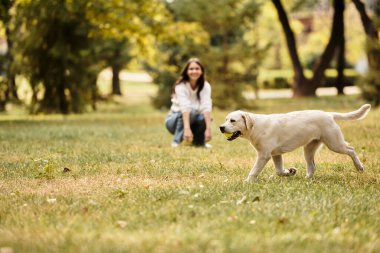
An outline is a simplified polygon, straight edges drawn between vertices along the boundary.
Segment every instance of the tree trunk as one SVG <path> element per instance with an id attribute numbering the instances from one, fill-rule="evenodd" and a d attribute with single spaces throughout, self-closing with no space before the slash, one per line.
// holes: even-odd
<path id="1" fill-rule="evenodd" d="M 39 109 L 38 106 L 38 100 L 37 95 L 38 91 L 36 87 L 37 85 L 37 81 L 33 80 L 35 79 L 30 79 L 30 85 L 32 90 L 32 94 L 31 103 L 29 109 L 29 113 L 33 114 L 37 113 Z"/>
<path id="2" fill-rule="evenodd" d="M 364 4 L 359 0 L 353 0 L 353 2 L 360 15 L 362 22 L 363 27 L 367 36 L 367 40 L 377 41 L 379 40 L 379 36 L 377 31 L 371 19 L 366 12 Z M 367 54 L 369 67 L 375 69 L 380 69 L 380 57 L 377 52 L 375 50 L 371 51 L 368 51 Z"/>
<path id="3" fill-rule="evenodd" d="M 293 97 L 311 97 L 316 96 L 316 88 L 314 88 L 319 86 L 319 83 L 315 83 L 317 82 L 313 79 L 302 78 L 301 80 L 300 78 L 299 84 L 297 89 L 293 89 Z"/>
<path id="4" fill-rule="evenodd" d="M 359 0 L 353 0 L 353 2 L 360 15 L 362 22 L 367 38 L 367 55 L 369 67 L 369 71 L 367 77 L 371 87 L 367 90 L 362 88 L 362 93 L 365 98 L 370 101 L 376 106 L 380 106 L 380 84 L 379 80 L 380 58 L 380 51 L 378 45 L 380 44 L 378 31 L 377 31 L 374 23 L 367 13 L 365 9 L 364 3 Z"/>
<path id="5" fill-rule="evenodd" d="M 6 92 L 6 100 L 13 99 L 19 100 L 16 87 L 15 76 L 12 70 L 13 58 L 12 50 L 13 44 L 12 40 L 10 38 L 11 34 L 10 30 L 7 26 L 6 29 L 6 35 L 8 48 L 7 53 L 8 62 L 7 73 L 7 80 L 8 84 Z"/>
<path id="6" fill-rule="evenodd" d="M 58 95 L 59 99 L 59 111 L 64 114 L 68 114 L 69 112 L 69 105 L 66 97 L 65 90 L 66 89 L 64 81 L 62 79 L 61 83 L 58 83 L 57 90 Z"/>
<path id="7" fill-rule="evenodd" d="M 319 60 L 316 64 L 313 69 L 313 79 L 315 80 L 315 84 L 319 86 L 321 82 L 324 77 L 324 73 L 332 59 L 337 46 L 339 42 L 342 38 L 342 32 L 344 28 L 344 16 L 343 18 L 344 10 L 344 0 L 334 0 L 334 11 L 332 28 L 331 32 L 330 39 L 322 55 Z"/>
<path id="8" fill-rule="evenodd" d="M 335 81 L 335 86 L 337 89 L 337 94 L 340 95 L 344 95 L 344 90 L 345 82 L 344 78 L 345 58 L 345 29 L 344 25 L 343 16 L 339 22 L 339 26 L 342 26 L 342 29 L 340 29 L 339 40 L 337 47 L 337 77 Z M 343 1 L 343 13 L 344 11 L 344 3 Z"/>
<path id="9" fill-rule="evenodd" d="M 122 95 L 120 87 L 120 82 L 119 75 L 121 68 L 120 64 L 113 64 L 112 67 L 112 95 Z"/>
<path id="10" fill-rule="evenodd" d="M 97 80 L 97 76 L 94 76 L 94 77 L 91 83 L 92 84 L 91 89 L 91 105 L 93 110 L 96 111 L 97 109 L 97 101 L 98 95 Z"/>
<path id="11" fill-rule="evenodd" d="M 335 81 L 335 86 L 337 89 L 337 94 L 340 95 L 344 95 L 344 77 L 345 57 L 345 42 L 344 37 L 340 42 L 337 51 L 337 77 Z"/>
<path id="12" fill-rule="evenodd" d="M 272 0 L 272 1 L 276 8 L 280 22 L 284 31 L 288 47 L 288 49 L 292 64 L 294 72 L 294 76 L 293 95 L 297 97 L 298 96 L 303 96 L 303 91 L 306 79 L 303 73 L 303 69 L 298 55 L 295 37 L 293 32 L 290 26 L 287 15 L 284 9 L 280 0 Z"/>
<path id="13" fill-rule="evenodd" d="M 376 30 L 374 25 L 371 19 L 366 12 L 364 4 L 359 0 L 352 0 L 354 4 L 360 15 L 360 16 L 365 32 L 369 37 L 379 39 L 379 37 Z"/>
<path id="14" fill-rule="evenodd" d="M 335 49 L 340 37 L 340 31 L 343 27 L 343 22 L 344 0 L 334 0 L 334 13 L 332 30 L 329 42 L 319 60 L 313 69 L 313 75 L 312 79 L 307 79 L 304 75 L 302 66 L 298 56 L 295 37 L 288 20 L 287 15 L 282 5 L 281 0 L 272 0 L 277 10 L 279 19 L 285 34 L 289 52 L 293 67 L 294 72 L 293 97 L 316 96 L 316 89 L 319 87 L 324 76 L 324 72 L 328 66 L 334 54 Z"/>
<path id="15" fill-rule="evenodd" d="M 56 78 L 58 79 L 52 83 L 46 83 L 45 87 L 45 91 L 44 95 L 39 111 L 43 111 L 49 113 L 59 113 L 68 114 L 69 112 L 69 103 L 66 97 L 65 90 L 66 88 L 64 82 L 60 78 Z"/>
<path id="16" fill-rule="evenodd" d="M 224 33 L 223 36 L 223 56 L 222 62 L 223 62 L 222 66 L 223 80 L 225 84 L 229 82 L 228 81 L 229 77 L 227 76 L 228 70 L 229 61 L 228 50 L 228 37 L 227 33 Z"/>

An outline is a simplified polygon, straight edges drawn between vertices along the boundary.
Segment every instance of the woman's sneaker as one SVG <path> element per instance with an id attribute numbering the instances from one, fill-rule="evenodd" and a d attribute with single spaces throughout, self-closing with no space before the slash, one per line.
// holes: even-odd
<path id="1" fill-rule="evenodd" d="M 172 149 L 173 148 L 178 148 L 179 147 L 179 143 L 173 142 L 171 144 Z"/>
<path id="2" fill-rule="evenodd" d="M 208 143 L 207 143 L 203 146 L 207 149 L 211 149 L 212 147 L 212 145 Z"/>

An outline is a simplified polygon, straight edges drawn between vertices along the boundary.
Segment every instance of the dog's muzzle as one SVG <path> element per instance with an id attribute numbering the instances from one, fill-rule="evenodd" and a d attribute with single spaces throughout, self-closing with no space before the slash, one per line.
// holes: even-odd
<path id="1" fill-rule="evenodd" d="M 229 141 L 231 141 L 237 138 L 241 135 L 241 131 L 235 131 L 237 132 L 233 132 L 231 136 L 226 139 Z M 220 131 L 223 133 L 228 133 L 225 131 L 225 127 L 224 126 L 220 126 Z"/>

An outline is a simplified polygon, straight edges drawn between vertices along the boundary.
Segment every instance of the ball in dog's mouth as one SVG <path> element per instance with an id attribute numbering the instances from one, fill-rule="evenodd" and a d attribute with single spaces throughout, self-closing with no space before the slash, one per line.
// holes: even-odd
<path id="1" fill-rule="evenodd" d="M 228 141 L 231 141 L 237 138 L 241 135 L 241 132 L 239 131 L 235 131 L 237 132 L 229 133 L 225 132 L 223 133 L 227 138 Z"/>
<path id="2" fill-rule="evenodd" d="M 233 134 L 234 133 L 230 133 L 224 132 L 223 134 L 228 138 L 230 138 Z"/>

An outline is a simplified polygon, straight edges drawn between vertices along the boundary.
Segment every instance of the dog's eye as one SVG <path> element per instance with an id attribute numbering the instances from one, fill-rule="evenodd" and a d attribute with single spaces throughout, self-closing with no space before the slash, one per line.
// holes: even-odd
<path id="1" fill-rule="evenodd" d="M 231 124 L 232 123 L 236 122 L 236 120 L 232 119 L 230 119 Z"/>

